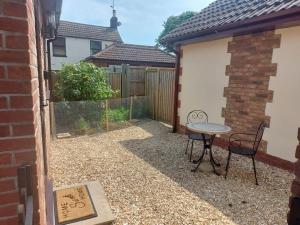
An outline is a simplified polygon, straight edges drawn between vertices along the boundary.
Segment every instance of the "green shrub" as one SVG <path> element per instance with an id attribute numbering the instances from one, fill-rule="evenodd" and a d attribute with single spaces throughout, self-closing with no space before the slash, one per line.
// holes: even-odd
<path id="1" fill-rule="evenodd" d="M 110 121 L 113 122 L 124 122 L 129 120 L 129 109 L 127 109 L 123 107 L 122 107 L 118 109 L 113 109 L 108 111 L 108 116 Z"/>
<path id="2" fill-rule="evenodd" d="M 75 121 L 74 126 L 75 130 L 80 133 L 85 133 L 90 129 L 90 125 L 88 121 L 86 121 L 82 116 L 81 118 Z"/>
<path id="3" fill-rule="evenodd" d="M 129 109 L 123 108 L 125 107 L 120 107 L 122 108 L 113 109 L 109 109 L 107 113 L 108 117 L 108 121 L 111 122 L 125 122 L 129 120 Z M 104 112 L 101 116 L 100 120 L 100 124 L 102 125 L 105 124 L 106 120 L 106 115 Z"/>
<path id="4" fill-rule="evenodd" d="M 57 99 L 61 99 L 65 101 L 97 101 L 110 98 L 115 94 L 111 87 L 108 83 L 106 77 L 106 73 L 104 69 L 98 67 L 91 63 L 81 62 L 77 64 L 65 64 L 59 72 L 58 82 L 56 83 L 55 88 L 54 95 Z"/>

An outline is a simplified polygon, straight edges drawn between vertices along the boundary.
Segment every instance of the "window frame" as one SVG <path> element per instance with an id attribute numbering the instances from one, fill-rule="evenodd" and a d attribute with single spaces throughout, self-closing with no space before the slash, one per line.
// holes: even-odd
<path id="1" fill-rule="evenodd" d="M 93 55 L 97 53 L 98 52 L 103 50 L 102 45 L 102 41 L 100 40 L 90 40 L 90 54 Z M 92 43 L 94 42 L 98 42 L 100 45 L 100 49 L 92 48 Z M 94 52 L 92 51 L 97 50 Z"/>
<path id="2" fill-rule="evenodd" d="M 57 37 L 56 40 L 55 39 L 52 43 L 52 51 L 53 57 L 67 57 L 66 50 L 66 38 L 64 37 Z M 64 52 L 64 54 L 59 54 L 55 53 L 55 48 L 63 48 Z M 59 39 L 63 40 L 63 44 L 55 44 L 55 42 Z"/>

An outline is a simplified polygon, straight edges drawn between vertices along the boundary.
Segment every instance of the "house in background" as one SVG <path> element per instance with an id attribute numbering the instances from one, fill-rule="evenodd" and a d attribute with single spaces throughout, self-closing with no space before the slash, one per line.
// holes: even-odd
<path id="1" fill-rule="evenodd" d="M 179 92 L 176 100 L 177 127 L 184 131 L 187 113 L 194 109 L 202 109 L 208 113 L 210 122 L 224 123 L 232 127 L 234 132 L 240 131 L 248 133 L 255 131 L 260 121 L 264 120 L 269 123 L 269 127 L 266 131 L 263 139 L 264 141 L 260 154 L 267 163 L 272 163 L 278 166 L 292 169 L 295 158 L 295 147 L 298 143 L 294 136 L 300 126 L 300 106 L 298 102 L 300 95 L 300 0 L 265 1 L 231 0 L 226 1 L 217 0 L 199 13 L 172 31 L 163 38 L 164 42 L 176 47 L 180 68 L 177 69 L 179 78 L 178 88 Z M 222 140 L 228 140 L 225 135 Z"/>
<path id="2" fill-rule="evenodd" d="M 176 57 L 172 55 L 167 53 L 156 47 L 152 46 L 137 45 L 129 44 L 118 43 L 112 45 L 105 49 L 89 57 L 85 60 L 92 62 L 96 65 L 100 67 L 108 67 L 125 64 L 133 66 L 159 67 L 175 68 Z"/>
<path id="3" fill-rule="evenodd" d="M 97 26 L 66 21 L 60 21 L 60 22 L 57 34 L 57 39 L 53 43 L 51 48 L 52 66 L 52 70 L 59 70 L 64 63 L 77 63 L 82 60 L 102 50 L 115 43 L 122 43 L 122 39 L 119 33 L 117 27 L 120 26 L 114 9 L 113 13 L 114 13 L 110 23 L 110 27 Z"/>

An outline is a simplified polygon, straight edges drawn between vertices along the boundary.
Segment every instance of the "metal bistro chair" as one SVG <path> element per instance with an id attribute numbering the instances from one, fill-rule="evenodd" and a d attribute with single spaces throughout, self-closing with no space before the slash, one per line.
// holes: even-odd
<path id="1" fill-rule="evenodd" d="M 187 154 L 190 142 L 191 142 L 191 149 L 189 159 L 191 162 L 192 158 L 194 144 L 194 141 L 202 141 L 204 146 L 203 151 L 205 151 L 205 146 L 206 142 L 210 140 L 210 136 L 205 134 L 198 134 L 187 130 L 188 140 L 186 148 L 185 154 Z M 194 110 L 190 112 L 187 117 L 187 124 L 192 123 L 200 122 L 207 123 L 208 121 L 208 116 L 204 111 L 200 110 Z"/>
<path id="2" fill-rule="evenodd" d="M 257 175 L 255 163 L 255 156 L 259 147 L 261 141 L 263 136 L 264 131 L 267 126 L 266 122 L 261 122 L 259 126 L 256 134 L 239 133 L 235 133 L 230 136 L 229 139 L 229 144 L 228 149 L 229 153 L 226 168 L 225 180 L 227 177 L 231 155 L 232 153 L 244 156 L 247 156 L 252 158 L 254 173 L 256 184 L 257 186 L 258 184 Z M 251 147 L 246 147 L 247 146 L 243 143 L 247 143 L 249 144 L 247 145 Z M 243 138 L 240 137 L 242 136 Z M 243 137 L 248 137 L 246 138 Z"/>

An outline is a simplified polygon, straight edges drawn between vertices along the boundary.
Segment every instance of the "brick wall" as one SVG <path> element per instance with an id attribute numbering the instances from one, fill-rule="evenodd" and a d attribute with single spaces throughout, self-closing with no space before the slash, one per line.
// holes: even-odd
<path id="1" fill-rule="evenodd" d="M 184 134 L 186 132 L 186 128 L 182 125 L 180 123 L 180 112 L 181 104 L 180 95 L 182 91 L 182 83 L 183 69 L 182 65 L 183 55 L 183 50 L 180 48 L 178 48 L 180 58 L 179 73 L 178 71 L 179 78 L 177 90 L 178 90 L 177 109 L 178 107 L 177 112 L 178 114 L 176 120 L 176 131 L 179 133 Z"/>
<path id="2" fill-rule="evenodd" d="M 35 22 L 33 0 L 2 0 L 0 3 L 0 225 L 18 223 L 17 214 L 17 207 L 19 200 L 16 172 L 18 167 L 23 164 L 31 164 L 34 169 L 34 220 L 35 224 L 45 224 L 45 205 L 44 170 L 41 129 L 39 90 Z M 41 57 L 43 63 L 43 54 Z M 43 45 L 42 47 L 41 54 L 43 51 Z"/>
<path id="3" fill-rule="evenodd" d="M 229 76 L 229 84 L 224 91 L 224 95 L 227 99 L 226 108 L 223 109 L 222 116 L 225 117 L 225 123 L 231 126 L 234 132 L 238 131 L 241 132 L 252 133 L 256 131 L 259 124 L 262 120 L 264 120 L 269 123 L 270 119 L 265 113 L 266 105 L 268 102 L 272 102 L 273 92 L 268 89 L 269 85 L 270 76 L 275 76 L 277 71 L 277 64 L 272 63 L 273 48 L 280 48 L 280 35 L 276 35 L 274 31 L 268 31 L 264 32 L 246 35 L 233 37 L 233 40 L 228 45 L 228 52 L 231 53 L 231 61 L 226 70 L 226 75 Z M 266 150 L 266 142 L 262 141 L 261 150 Z M 223 136 L 223 138 L 227 138 L 227 136 Z"/>

